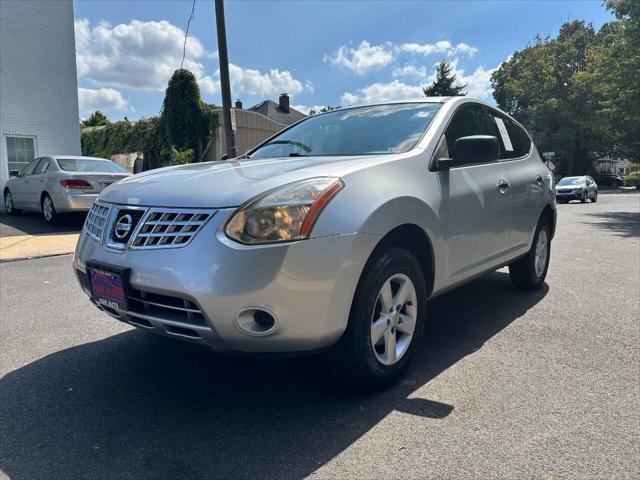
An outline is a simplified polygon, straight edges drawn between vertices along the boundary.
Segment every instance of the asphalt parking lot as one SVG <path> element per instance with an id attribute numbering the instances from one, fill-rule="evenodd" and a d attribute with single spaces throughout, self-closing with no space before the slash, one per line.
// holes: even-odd
<path id="1" fill-rule="evenodd" d="M 179 343 L 134 330 L 95 310 L 75 283 L 69 255 L 0 264 L 0 472 L 12 479 L 67 478 L 163 479 L 168 478 L 530 478 L 535 479 L 640 478 L 640 194 L 602 194 L 596 203 L 559 205 L 559 219 L 546 286 L 538 292 L 523 294 L 515 291 L 503 269 L 429 302 L 430 325 L 408 378 L 394 388 L 377 394 L 358 394 L 334 382 L 321 356 L 269 360 L 219 356 L 195 346 Z"/>

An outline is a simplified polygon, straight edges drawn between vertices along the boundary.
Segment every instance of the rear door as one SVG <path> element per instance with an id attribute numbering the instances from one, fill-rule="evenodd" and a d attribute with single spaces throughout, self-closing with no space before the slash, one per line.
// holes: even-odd
<path id="1" fill-rule="evenodd" d="M 50 167 L 50 160 L 47 158 L 42 158 L 35 168 L 33 174 L 30 178 L 29 183 L 29 201 L 33 208 L 40 208 L 40 199 L 46 183 L 47 177 L 47 173 Z"/>
<path id="2" fill-rule="evenodd" d="M 507 199 L 509 187 L 507 169 L 503 163 L 496 161 L 488 163 L 455 168 L 440 173 L 443 186 L 443 201 L 445 205 L 447 268 L 448 284 L 454 284 L 473 275 L 489 269 L 500 263 L 509 247 L 510 218 Z M 453 154 L 455 142 L 458 138 L 473 135 L 495 135 L 495 129 L 486 109 L 481 105 L 470 103 L 464 105 L 457 110 L 445 132 L 446 142 L 449 156 Z"/>
<path id="3" fill-rule="evenodd" d="M 526 132 L 510 118 L 497 111 L 489 110 L 491 117 L 498 127 L 498 135 L 501 146 L 501 160 L 506 166 L 510 183 L 509 195 L 507 199 L 511 217 L 510 227 L 511 231 L 510 242 L 515 252 L 520 254 L 522 250 L 530 247 L 540 213 L 544 207 L 545 190 L 551 187 L 547 184 L 551 181 L 549 171 L 533 147 L 531 140 Z"/>

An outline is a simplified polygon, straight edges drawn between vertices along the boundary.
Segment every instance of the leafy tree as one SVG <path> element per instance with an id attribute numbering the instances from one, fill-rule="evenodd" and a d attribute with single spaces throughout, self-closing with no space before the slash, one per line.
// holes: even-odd
<path id="1" fill-rule="evenodd" d="M 604 24 L 597 33 L 591 24 L 576 20 L 563 24 L 556 38 L 536 38 L 534 43 L 517 52 L 491 76 L 497 105 L 512 114 L 533 132 L 540 150 L 556 151 L 556 158 L 565 159 L 561 169 L 568 174 L 583 173 L 593 170 L 593 156 L 621 156 L 640 162 L 640 111 L 638 99 L 640 92 L 640 3 L 635 0 L 609 0 L 604 4 L 616 15 L 616 20 Z"/>
<path id="2" fill-rule="evenodd" d="M 557 159 L 565 160 L 564 170 L 568 173 L 592 171 L 592 152 L 600 150 L 604 132 L 597 120 L 598 100 L 582 77 L 587 65 L 589 48 L 595 41 L 595 32 L 592 25 L 581 21 L 574 21 L 563 24 L 556 39 L 536 37 L 535 43 L 512 55 L 492 76 L 495 98 L 499 107 L 513 115 L 534 133 L 539 148 L 544 151 L 555 151 Z"/>
<path id="3" fill-rule="evenodd" d="M 81 127 L 89 127 L 102 126 L 110 124 L 110 122 L 106 116 L 98 109 L 91 114 L 89 118 L 81 121 Z"/>
<path id="4" fill-rule="evenodd" d="M 186 149 L 190 149 L 197 154 L 196 159 L 202 153 L 204 146 L 203 142 L 208 135 L 208 120 L 201 108 L 202 104 L 199 88 L 194 75 L 186 69 L 177 69 L 170 79 L 163 104 L 161 115 L 161 127 L 165 128 L 166 139 L 170 145 L 179 151 Z"/>
<path id="5" fill-rule="evenodd" d="M 455 74 L 452 74 L 453 68 L 454 67 L 444 59 L 437 65 L 436 72 L 436 78 L 431 85 L 424 87 L 423 91 L 426 96 L 465 96 L 466 92 L 463 91 L 467 85 L 455 86 L 456 81 L 457 79 Z"/>
<path id="6" fill-rule="evenodd" d="M 600 100 L 600 116 L 607 129 L 606 154 L 613 156 L 625 157 L 635 162 L 640 162 L 640 75 L 640 3 L 636 0 L 608 0 L 604 5 L 615 14 L 616 20 L 603 25 L 598 35 L 597 42 L 590 51 L 589 64 L 585 77 L 585 81 Z"/>

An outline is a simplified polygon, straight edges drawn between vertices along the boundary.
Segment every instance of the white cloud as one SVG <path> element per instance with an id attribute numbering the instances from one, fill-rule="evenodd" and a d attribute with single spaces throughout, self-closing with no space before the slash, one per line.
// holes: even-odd
<path id="1" fill-rule="evenodd" d="M 475 98 L 491 101 L 493 93 L 490 82 L 492 73 L 498 69 L 499 65 L 493 68 L 487 69 L 482 66 L 477 67 L 473 72 L 467 75 L 464 69 L 458 67 L 458 58 L 451 62 L 453 67 L 452 73 L 457 76 L 457 84 L 462 85 L 466 84 L 465 90 L 468 96 Z"/>
<path id="2" fill-rule="evenodd" d="M 410 85 L 398 80 L 394 80 L 389 83 L 375 83 L 359 90 L 358 94 L 347 92 L 342 96 L 341 100 L 342 104 L 346 106 L 350 105 L 376 103 L 424 98 L 423 86 L 417 85 Z"/>
<path id="3" fill-rule="evenodd" d="M 341 104 L 347 106 L 354 105 L 360 103 L 360 99 L 357 95 L 350 92 L 346 92 L 342 95 L 341 100 Z"/>
<path id="4" fill-rule="evenodd" d="M 102 110 L 111 108 L 119 110 L 128 110 L 129 108 L 128 102 L 123 98 L 120 92 L 114 89 L 110 88 L 90 89 L 79 87 L 78 92 L 79 107 L 81 111 L 85 111 L 87 112 L 99 109 Z"/>
<path id="5" fill-rule="evenodd" d="M 229 64 L 229 73 L 231 85 L 232 95 L 236 96 L 245 95 L 273 96 L 282 93 L 288 93 L 291 97 L 306 89 L 313 92 L 313 85 L 308 80 L 304 83 L 294 78 L 291 72 L 274 69 L 270 69 L 269 72 L 263 73 L 258 70 L 244 68 L 233 64 Z M 200 80 L 200 85 L 203 90 L 208 93 L 216 93 L 220 91 L 219 70 L 214 75 L 205 77 Z"/>
<path id="6" fill-rule="evenodd" d="M 402 67 L 395 68 L 392 73 L 393 78 L 402 77 L 420 79 L 424 79 L 428 76 L 425 66 L 417 67 L 414 65 L 408 64 Z"/>
<path id="7" fill-rule="evenodd" d="M 399 46 L 398 50 L 405 52 L 416 54 L 421 54 L 425 56 L 437 53 L 443 53 L 449 56 L 452 56 L 458 54 L 465 54 L 472 57 L 478 50 L 478 49 L 462 42 L 454 46 L 449 40 L 442 40 L 437 42 L 421 44 L 417 43 L 405 43 Z"/>
<path id="8" fill-rule="evenodd" d="M 146 21 L 134 20 L 127 24 L 112 25 L 103 21 L 92 27 L 88 19 L 75 20 L 76 44 L 76 56 L 78 75 L 89 80 L 98 86 L 109 87 L 123 87 L 140 90 L 164 90 L 171 75 L 180 65 L 183 50 L 184 30 L 166 21 Z M 191 36 L 187 38 L 184 68 L 191 70 L 198 79 L 204 75 L 204 68 L 199 59 L 211 56 L 197 38 Z"/>
<path id="9" fill-rule="evenodd" d="M 372 45 L 368 41 L 363 41 L 355 48 L 346 46 L 342 46 L 332 55 L 324 55 L 324 61 L 333 65 L 337 65 L 348 69 L 359 75 L 363 75 L 369 72 L 381 69 L 387 66 L 394 60 L 394 56 L 390 48 L 390 44 Z"/>
<path id="10" fill-rule="evenodd" d="M 419 84 L 406 83 L 397 79 L 387 83 L 375 83 L 360 89 L 355 93 L 346 91 L 341 98 L 341 104 L 345 106 L 363 104 L 424 99 L 423 87 L 432 82 L 435 77 L 435 71 L 429 75 L 425 75 Z M 487 69 L 483 66 L 477 67 L 473 72 L 466 74 L 465 69 L 458 67 L 459 59 L 455 58 L 451 63 L 453 68 L 451 73 L 457 76 L 457 85 L 466 85 L 465 90 L 468 96 L 488 101 L 492 100 L 492 91 L 490 81 L 491 75 L 499 66 Z"/>
<path id="11" fill-rule="evenodd" d="M 366 41 L 362 41 L 356 48 L 346 45 L 341 46 L 331 55 L 324 55 L 323 60 L 333 65 L 343 67 L 359 75 L 382 69 L 393 63 L 403 55 L 414 55 L 419 54 L 425 56 L 433 54 L 443 54 L 448 57 L 459 55 L 473 56 L 479 49 L 463 42 L 454 45 L 448 40 L 441 40 L 434 43 L 410 43 L 396 44 L 389 42 L 373 45 Z M 408 65 L 403 68 L 395 68 L 393 77 L 417 77 L 423 74 L 424 68 L 412 67 Z"/>

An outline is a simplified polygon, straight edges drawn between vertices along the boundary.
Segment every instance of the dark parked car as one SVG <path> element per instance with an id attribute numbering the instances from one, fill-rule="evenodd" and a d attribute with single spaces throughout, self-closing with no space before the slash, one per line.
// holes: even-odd
<path id="1" fill-rule="evenodd" d="M 612 174 L 603 174 L 601 175 L 597 175 L 596 178 L 597 183 L 600 185 L 615 187 L 620 187 L 625 185 L 625 182 L 621 176 Z"/>

